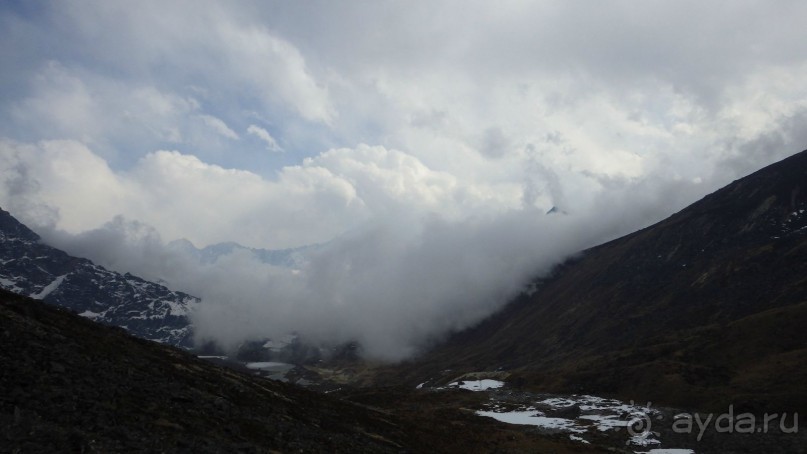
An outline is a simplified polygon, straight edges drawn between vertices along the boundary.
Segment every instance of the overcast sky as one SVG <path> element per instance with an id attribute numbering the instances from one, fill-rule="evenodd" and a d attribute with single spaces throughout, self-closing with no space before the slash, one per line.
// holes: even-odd
<path id="1" fill-rule="evenodd" d="M 380 304 L 392 323 L 405 317 L 387 309 L 419 300 L 439 318 L 465 305 L 449 293 L 463 282 L 487 282 L 474 315 L 427 329 L 417 340 L 463 326 L 492 311 L 530 276 L 577 250 L 657 221 L 738 177 L 807 147 L 807 3 L 800 1 L 635 1 L 479 2 L 457 1 L 253 1 L 92 1 L 0 2 L 0 205 L 47 237 L 67 238 L 105 229 L 142 239 L 143 227 L 159 245 L 184 237 L 199 246 L 230 240 L 254 247 L 283 248 L 336 240 L 331 256 L 317 263 L 318 274 L 311 270 L 303 288 L 332 279 L 336 287 L 362 280 L 334 268 L 388 267 L 379 284 L 351 287 L 332 306 L 363 311 Z M 468 263 L 505 261 L 514 253 L 526 252 L 513 266 L 473 265 L 444 278 L 446 290 L 417 296 L 402 290 L 409 285 L 432 286 L 424 271 L 456 261 L 459 250 Z M 274 288 L 263 275 L 248 307 L 276 307 L 257 299 Z M 298 313 L 273 329 L 300 329 L 306 317 Z M 328 335 L 334 338 L 370 336 L 363 326 Z M 554 205 L 566 214 L 562 222 L 539 219 Z M 416 340 L 401 341 L 392 357 L 405 356 Z M 340 290 L 324 286 L 316 298 L 327 299 Z M 309 301 L 298 287 L 285 300 Z M 204 294 L 199 284 L 187 283 L 185 288 Z M 123 260 L 116 266 L 141 269 Z"/>

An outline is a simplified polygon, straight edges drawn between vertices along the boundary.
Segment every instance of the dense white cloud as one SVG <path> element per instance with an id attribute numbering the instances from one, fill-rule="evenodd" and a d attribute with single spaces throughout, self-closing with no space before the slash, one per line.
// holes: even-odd
<path id="1" fill-rule="evenodd" d="M 431 170 L 411 155 L 377 146 L 330 150 L 297 166 L 285 167 L 272 182 L 248 171 L 221 168 L 175 151 L 149 153 L 127 172 L 116 172 L 79 142 L 48 142 L 34 146 L 8 142 L 0 144 L 3 169 L 0 202 L 38 230 L 49 243 L 117 270 L 132 272 L 202 297 L 205 303 L 194 317 L 199 339 L 214 340 L 231 349 L 247 338 L 279 337 L 293 330 L 310 342 L 328 344 L 359 340 L 368 356 L 397 361 L 418 351 L 453 330 L 465 328 L 487 316 L 525 288 L 530 279 L 545 272 L 568 255 L 663 217 L 669 207 L 680 208 L 702 191 L 689 181 L 586 178 L 576 186 L 590 188 L 587 197 L 574 194 L 575 206 L 566 214 L 545 215 L 545 206 L 552 201 L 566 210 L 566 196 L 559 176 L 535 161 L 528 171 L 537 177 L 524 187 L 520 199 L 486 186 L 465 186 L 450 174 Z M 327 241 L 294 270 L 263 264 L 248 254 L 236 253 L 212 264 L 200 264 L 182 249 L 166 245 L 159 231 L 173 238 L 183 235 L 202 245 L 218 239 L 235 239 L 245 244 L 281 247 L 303 239 L 305 243 Z M 77 208 L 72 205 L 83 198 L 94 202 Z M 96 229 L 111 212 L 117 216 Z M 657 206 L 663 197 L 668 205 Z"/>
<path id="2" fill-rule="evenodd" d="M 256 93 L 271 102 L 278 99 L 285 103 L 294 107 L 296 111 L 306 119 L 330 123 L 336 114 L 330 103 L 327 90 L 316 81 L 308 72 L 304 58 L 292 44 L 270 34 L 264 27 L 244 27 L 236 24 L 220 23 L 217 31 L 225 46 L 220 53 L 227 59 L 224 63 L 238 69 L 233 72 L 236 78 L 255 87 Z"/>
<path id="3" fill-rule="evenodd" d="M 726 183 L 807 146 L 807 32 L 799 21 L 807 15 L 805 2 L 743 2 L 730 7 L 714 2 L 522 2 L 471 3 L 452 0 L 418 3 L 144 1 L 135 8 L 120 2 L 76 0 L 34 5 L 15 2 L 0 5 L 0 52 L 8 69 L 0 73 L 0 204 L 56 241 L 120 269 L 155 270 L 210 301 L 199 320 L 204 332 L 224 339 L 237 323 L 250 327 L 234 331 L 255 334 L 297 329 L 317 339 L 362 339 L 376 344 L 379 356 L 400 357 L 430 338 L 489 314 L 529 277 L 583 246 L 647 225 Z M 329 248 L 293 277 L 233 256 L 228 271 L 159 265 L 178 261 L 163 242 L 185 237 L 200 245 L 231 240 L 258 247 L 286 247 L 331 241 Z M 538 217 L 554 205 L 569 214 L 563 217 Z M 328 333 L 319 318 L 338 321 Z M 239 285 L 209 286 L 229 279 Z M 182 277 L 177 269 L 206 278 Z"/>
<path id="4" fill-rule="evenodd" d="M 25 221 L 35 226 L 44 225 L 58 227 L 76 232 L 93 225 L 99 225 L 109 220 L 109 213 L 113 213 L 121 206 L 126 206 L 131 189 L 112 172 L 105 161 L 79 142 L 71 141 L 50 141 L 37 145 L 24 145 L 2 140 L 0 144 L 0 160 L 2 160 L 3 178 L 2 204 L 8 207 Z"/>
<path id="5" fill-rule="evenodd" d="M 34 226 L 50 226 L 76 234 L 100 225 L 117 215 L 147 223 L 171 239 L 186 238 L 202 246 L 231 239 L 255 247 L 284 248 L 327 241 L 369 220 L 423 212 L 458 218 L 480 210 L 496 210 L 507 205 L 508 199 L 489 186 L 461 184 L 450 174 L 429 170 L 418 159 L 399 151 L 361 145 L 353 149 L 333 149 L 298 165 L 283 167 L 272 180 L 248 171 L 224 168 L 206 163 L 194 156 L 174 151 L 157 151 L 146 155 L 127 171 L 113 171 L 105 160 L 77 141 L 46 141 L 33 145 L 5 141 L 0 144 L 0 154 L 5 172 L 0 194 L 0 204 L 13 207 L 17 215 Z M 54 214 L 43 220 L 25 207 L 51 207 Z"/>
<path id="6" fill-rule="evenodd" d="M 488 315 L 523 289 L 533 274 L 544 272 L 572 248 L 580 246 L 590 239 L 583 226 L 563 217 L 550 218 L 537 211 L 518 211 L 499 216 L 468 219 L 460 224 L 437 217 L 388 220 L 336 240 L 314 254 L 307 263 L 293 273 L 251 263 L 233 256 L 223 267 L 248 267 L 254 275 L 236 283 L 218 278 L 210 299 L 220 303 L 209 305 L 197 313 L 195 319 L 202 337 L 215 339 L 234 346 L 247 336 L 282 335 L 291 325 L 307 340 L 329 344 L 351 340 L 359 341 L 369 357 L 398 360 L 409 356 L 450 331 L 466 327 Z M 255 293 L 240 293 L 238 299 L 232 299 L 234 284 Z M 581 235 L 560 235 L 570 229 Z"/>
<path id="7" fill-rule="evenodd" d="M 230 239 L 254 246 L 283 247 L 325 241 L 354 226 L 369 214 L 349 182 L 323 168 L 315 167 L 287 167 L 272 182 L 248 171 L 228 169 L 204 163 L 194 156 L 172 151 L 156 151 L 141 158 L 134 167 L 124 172 L 112 171 L 106 162 L 76 141 L 48 141 L 35 145 L 25 145 L 9 142 L 0 143 L 0 158 L 3 162 L 5 187 L 0 195 L 0 204 L 14 208 L 15 214 L 34 226 L 48 224 L 75 234 L 96 227 L 119 214 L 154 226 L 170 238 L 187 238 L 202 245 Z M 48 219 L 39 219 L 36 211 L 28 212 L 28 207 L 51 207 L 58 216 L 50 215 Z"/>

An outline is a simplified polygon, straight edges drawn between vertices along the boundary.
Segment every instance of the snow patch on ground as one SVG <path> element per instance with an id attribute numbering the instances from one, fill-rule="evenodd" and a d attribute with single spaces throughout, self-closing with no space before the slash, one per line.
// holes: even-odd
<path id="1" fill-rule="evenodd" d="M 650 404 L 643 406 L 611 399 L 588 395 L 576 395 L 558 396 L 546 395 L 536 398 L 531 406 L 525 406 L 523 399 L 514 406 L 512 401 L 508 402 L 509 395 L 493 391 L 491 401 L 485 409 L 475 412 L 481 416 L 487 416 L 506 423 L 536 426 L 552 432 L 568 432 L 571 440 L 586 443 L 591 443 L 578 435 L 587 433 L 596 438 L 598 433 L 613 431 L 625 433 L 627 437 L 626 444 L 641 447 L 660 446 L 659 434 L 650 430 L 653 418 L 658 419 L 660 414 L 657 410 L 650 408 Z"/>
<path id="2" fill-rule="evenodd" d="M 641 433 L 634 435 L 629 439 L 629 443 L 638 446 L 644 446 L 657 445 L 661 444 L 661 441 L 653 437 L 655 432 L 646 431 Z"/>
<path id="3" fill-rule="evenodd" d="M 496 411 L 477 411 L 477 415 L 490 417 L 502 422 L 513 424 L 530 425 L 541 427 L 547 429 L 578 433 L 585 433 L 586 429 L 576 425 L 574 422 L 568 419 L 551 417 L 546 417 L 542 412 L 535 410 L 527 410 L 525 411 L 495 412 Z"/>
<path id="4" fill-rule="evenodd" d="M 577 441 L 586 444 L 590 444 L 590 442 L 584 439 L 583 438 L 573 434 L 570 434 L 569 436 L 570 440 L 575 441 Z"/>
<path id="5" fill-rule="evenodd" d="M 625 420 L 618 419 L 617 415 L 583 415 L 579 418 L 582 419 L 594 421 L 596 428 L 600 431 L 607 431 L 618 427 L 621 428 L 628 426 L 629 421 Z"/>
<path id="6" fill-rule="evenodd" d="M 465 380 L 448 384 L 447 387 L 464 389 L 472 391 L 484 391 L 490 389 L 495 389 L 503 387 L 505 383 L 501 381 L 489 379 L 483 379 L 481 380 Z"/>
<path id="7" fill-rule="evenodd" d="M 695 454 L 695 451 L 690 449 L 678 449 L 672 448 L 674 449 L 652 449 L 649 451 L 642 451 L 640 452 L 638 451 L 634 453 L 638 454 Z"/>

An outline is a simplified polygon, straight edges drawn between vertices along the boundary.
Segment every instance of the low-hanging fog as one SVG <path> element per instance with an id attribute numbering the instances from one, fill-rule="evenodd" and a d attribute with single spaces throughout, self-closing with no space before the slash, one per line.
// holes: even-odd
<path id="1" fill-rule="evenodd" d="M 249 338 L 279 337 L 293 331 L 313 343 L 360 342 L 368 357 L 397 361 L 491 314 L 562 260 L 586 248 L 656 222 L 727 183 L 807 147 L 807 37 L 805 1 L 747 2 L 730 6 L 715 2 L 521 2 L 473 2 L 446 0 L 429 2 L 141 1 L 136 8 L 124 2 L 69 0 L 57 2 L 5 2 L 0 5 L 0 205 L 40 234 L 47 243 L 116 270 L 159 281 L 204 299 L 193 318 L 198 338 L 230 348 Z M 271 266 L 242 249 L 213 261 L 200 259 L 194 249 L 231 241 L 255 249 L 303 248 L 291 266 Z"/>
<path id="2" fill-rule="evenodd" d="M 101 227 L 75 235 L 48 226 L 38 229 L 48 243 L 121 272 L 130 272 L 203 298 L 203 303 L 193 317 L 198 341 L 213 341 L 228 350 L 249 339 L 278 338 L 295 331 L 305 341 L 328 346 L 357 340 L 368 358 L 394 361 L 407 358 L 454 331 L 473 325 L 497 310 L 564 259 L 586 248 L 661 219 L 667 212 L 694 200 L 705 188 L 690 183 L 647 181 L 632 184 L 611 182 L 614 187 L 573 208 L 559 206 L 554 214 L 527 202 L 550 191 L 558 200 L 563 198 L 554 183 L 525 185 L 523 203 L 519 207 L 465 216 L 449 216 L 434 212 L 398 211 L 380 219 L 371 219 L 327 242 L 304 251 L 294 267 L 268 265 L 247 251 L 237 250 L 212 262 L 199 260 L 183 242 L 165 243 L 154 227 L 119 216 Z"/>

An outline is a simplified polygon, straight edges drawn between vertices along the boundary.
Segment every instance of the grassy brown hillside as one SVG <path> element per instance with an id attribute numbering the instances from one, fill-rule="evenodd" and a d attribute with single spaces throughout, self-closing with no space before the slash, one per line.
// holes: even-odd
<path id="1" fill-rule="evenodd" d="M 385 379 L 396 378 L 413 385 L 428 379 L 438 382 L 466 372 L 503 370 L 511 373 L 511 382 L 543 391 L 600 393 L 691 408 L 724 408 L 729 404 L 755 411 L 807 410 L 807 190 L 807 152 L 802 152 L 735 182 L 657 224 L 587 251 L 556 269 L 553 276 L 541 282 L 539 292 L 511 303 L 506 309 L 472 329 L 458 334 L 420 359 L 392 371 Z"/>

